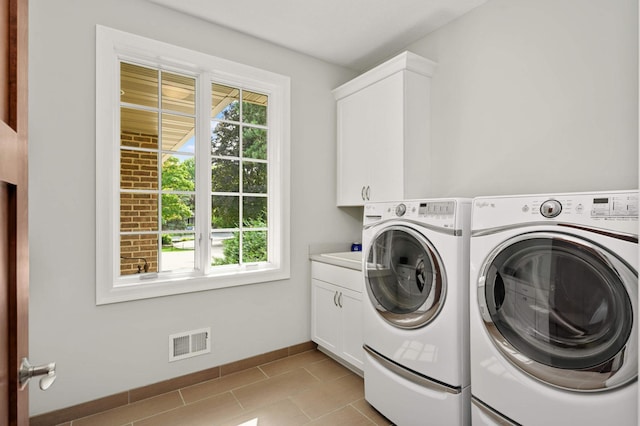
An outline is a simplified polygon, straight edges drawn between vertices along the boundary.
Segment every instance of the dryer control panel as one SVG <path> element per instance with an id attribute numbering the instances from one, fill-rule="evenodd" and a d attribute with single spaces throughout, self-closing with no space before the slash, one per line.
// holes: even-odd
<path id="1" fill-rule="evenodd" d="M 394 212 L 396 217 L 429 218 L 438 219 L 453 218 L 455 215 L 455 201 L 439 201 L 435 202 L 423 201 L 408 201 L 396 204 Z"/>
<path id="2" fill-rule="evenodd" d="M 436 202 L 425 202 L 419 204 L 418 215 L 426 217 L 433 216 L 452 216 L 455 214 L 455 210 L 456 206 L 454 201 L 438 201 Z"/>
<path id="3" fill-rule="evenodd" d="M 456 214 L 458 207 L 458 200 L 453 199 L 449 200 L 410 200 L 395 202 L 373 203 L 368 203 L 365 205 L 364 218 L 364 225 L 366 225 L 383 220 L 400 219 L 429 224 L 436 227 L 440 227 L 448 229 L 455 229 L 456 225 Z"/>

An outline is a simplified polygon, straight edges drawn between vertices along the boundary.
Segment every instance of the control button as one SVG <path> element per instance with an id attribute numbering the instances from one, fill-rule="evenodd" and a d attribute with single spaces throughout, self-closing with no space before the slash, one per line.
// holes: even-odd
<path id="1" fill-rule="evenodd" d="M 575 208 L 576 213 L 580 214 L 584 211 L 584 207 L 583 204 L 578 204 Z"/>
<path id="2" fill-rule="evenodd" d="M 552 199 L 553 200 L 548 200 L 543 203 L 540 208 L 540 212 L 544 217 L 549 218 L 553 218 L 559 215 L 562 210 L 562 206 L 560 202 Z"/>
<path id="3" fill-rule="evenodd" d="M 524 205 L 522 208 L 522 212 L 527 213 L 529 211 L 529 207 L 528 205 Z"/>
<path id="4" fill-rule="evenodd" d="M 396 216 L 400 217 L 404 215 L 406 211 L 406 205 L 404 204 L 400 204 L 396 207 L 395 214 L 396 212 Z"/>

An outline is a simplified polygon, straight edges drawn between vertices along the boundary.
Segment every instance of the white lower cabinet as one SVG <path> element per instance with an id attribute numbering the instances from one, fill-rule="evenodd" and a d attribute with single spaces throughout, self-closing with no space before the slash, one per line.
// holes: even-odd
<path id="1" fill-rule="evenodd" d="M 311 328 L 312 340 L 323 348 L 360 371 L 363 370 L 364 353 L 362 347 L 363 343 L 362 300 L 363 277 L 360 271 L 312 261 L 312 307 Z"/>

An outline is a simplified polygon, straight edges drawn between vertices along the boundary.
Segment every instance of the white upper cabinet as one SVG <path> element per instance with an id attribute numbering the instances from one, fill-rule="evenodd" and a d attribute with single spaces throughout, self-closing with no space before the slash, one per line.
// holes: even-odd
<path id="1" fill-rule="evenodd" d="M 431 77 L 435 68 L 435 63 L 410 52 L 405 52 L 333 90 L 337 103 L 337 206 L 357 206 L 369 201 L 397 200 L 428 197 L 431 186 L 430 177 L 430 110 L 429 105 Z"/>

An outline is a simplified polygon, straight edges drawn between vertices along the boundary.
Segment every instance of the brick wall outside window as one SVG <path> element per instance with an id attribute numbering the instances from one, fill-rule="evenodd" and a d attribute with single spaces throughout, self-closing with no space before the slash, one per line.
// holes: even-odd
<path id="1" fill-rule="evenodd" d="M 158 152 L 128 150 L 124 147 L 130 146 L 158 150 L 158 139 L 156 135 L 146 135 L 123 132 L 121 136 L 121 147 L 120 184 L 122 191 L 120 197 L 120 232 L 133 232 L 158 231 L 159 207 L 158 193 L 125 192 L 129 190 L 158 190 Z M 129 258 L 145 258 L 149 267 L 148 272 L 158 272 L 158 234 L 148 234 L 120 235 L 120 250 L 121 256 Z M 134 259 L 120 259 L 120 275 L 126 275 L 138 273 L 138 266 L 144 264 L 144 260 Z"/>

